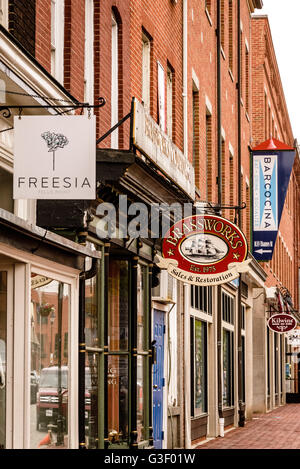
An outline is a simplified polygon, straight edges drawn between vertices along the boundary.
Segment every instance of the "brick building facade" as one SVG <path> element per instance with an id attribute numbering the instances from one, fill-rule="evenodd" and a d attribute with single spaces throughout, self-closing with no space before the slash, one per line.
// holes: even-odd
<path id="1" fill-rule="evenodd" d="M 112 202 L 118 210 L 124 197 L 131 203 L 142 202 L 150 209 L 151 204 L 194 203 L 208 211 L 214 210 L 239 225 L 251 246 L 251 148 L 272 137 L 295 146 L 267 18 L 251 16 L 262 7 L 262 0 L 161 1 L 131 0 L 56 0 L 21 2 L 9 0 L 3 10 L 1 33 L 1 77 L 8 91 L 7 104 L 41 103 L 64 104 L 83 103 L 98 104 L 98 97 L 105 97 L 106 106 L 92 110 L 96 114 L 97 158 L 97 199 L 90 204 L 59 202 L 13 201 L 11 192 L 13 167 L 13 132 L 1 133 L 0 175 L 6 183 L 0 190 L 0 207 L 16 216 L 65 236 L 66 242 L 85 242 L 98 256 L 98 264 L 89 270 L 89 276 L 73 279 L 71 269 L 56 276 L 72 287 L 72 310 L 65 307 L 63 337 L 57 337 L 57 345 L 64 343 L 64 366 L 68 365 L 68 349 L 70 356 L 70 372 L 60 446 L 114 449 L 145 447 L 165 448 L 194 447 L 201 439 L 223 435 L 224 429 L 243 424 L 243 419 L 285 403 L 285 385 L 284 372 L 286 345 L 283 339 L 278 340 L 267 329 L 268 308 L 275 303 L 277 290 L 289 292 L 296 310 L 298 305 L 299 158 L 297 154 L 290 182 L 274 255 L 271 262 L 259 264 L 250 253 L 250 270 L 234 282 L 217 287 L 185 286 L 164 271 L 156 272 L 155 254 L 161 252 L 161 239 L 104 238 L 98 235 L 97 227 L 101 219 L 97 210 L 102 202 Z M 47 430 L 35 418 L 41 402 L 29 402 L 30 377 L 40 375 L 48 359 L 50 368 L 59 365 L 46 353 L 54 347 L 42 347 L 41 329 L 45 336 L 59 335 L 58 313 L 39 324 L 43 297 L 47 298 L 47 284 L 42 281 L 27 303 L 31 305 L 30 327 L 28 306 L 24 306 L 23 341 L 28 341 L 22 381 L 26 398 L 18 400 L 18 408 L 25 417 L 13 441 L 4 434 L 0 444 L 9 447 L 36 447 L 40 438 L 47 438 Z M 158 139 L 164 148 L 171 148 L 184 169 L 179 175 L 173 162 L 166 171 L 163 160 L 171 155 L 162 153 L 155 161 Z M 145 145 L 139 131 L 144 124 L 153 132 L 151 144 Z M 4 429 L 5 399 L 1 397 L 0 429 Z M 45 415 L 52 426 L 55 411 L 47 408 Z M 68 215 L 76 212 L 77 225 L 68 225 Z M 1 131 L 8 123 L 1 117 Z M 10 46 L 18 59 L 13 63 Z M 41 368 L 39 357 L 42 348 L 44 354 Z M 7 399 L 7 414 L 13 404 Z M 4 319 L 1 324 L 1 335 L 6 327 Z M 10 251 L 7 245 L 6 262 Z"/>

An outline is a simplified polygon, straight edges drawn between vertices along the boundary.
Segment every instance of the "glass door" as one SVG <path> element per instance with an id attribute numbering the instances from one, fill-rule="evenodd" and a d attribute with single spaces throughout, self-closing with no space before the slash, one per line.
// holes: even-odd
<path id="1" fill-rule="evenodd" d="M 10 335 L 8 331 L 9 318 L 12 313 L 12 272 L 10 268 L 3 268 L 0 264 L 0 449 L 4 449 L 10 446 L 7 429 L 9 425 L 8 418 L 9 413 L 8 409 L 10 392 L 9 394 L 8 389 L 11 380 L 9 380 L 11 364 L 9 360 L 10 342 Z"/>

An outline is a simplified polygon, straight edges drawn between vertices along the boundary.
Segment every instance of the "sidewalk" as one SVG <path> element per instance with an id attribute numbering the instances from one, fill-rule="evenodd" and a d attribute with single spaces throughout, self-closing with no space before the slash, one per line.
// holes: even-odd
<path id="1" fill-rule="evenodd" d="M 212 440 L 207 443 L 198 446 L 197 449 L 300 449 L 300 404 L 288 404 L 273 411 L 267 414 L 256 414 L 252 420 L 247 422 L 245 427 L 235 429 L 226 433 L 224 438 L 219 437 Z"/>

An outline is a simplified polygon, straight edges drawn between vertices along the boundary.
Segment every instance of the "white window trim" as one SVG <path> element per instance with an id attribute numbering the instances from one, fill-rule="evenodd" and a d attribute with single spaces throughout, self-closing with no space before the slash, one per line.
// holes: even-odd
<path id="1" fill-rule="evenodd" d="M 151 43 L 148 37 L 143 33 L 142 36 L 142 100 L 144 104 L 144 107 L 149 113 L 150 109 L 150 61 Z"/>
<path id="2" fill-rule="evenodd" d="M 191 313 L 191 318 L 192 316 L 194 320 L 199 320 L 202 322 L 206 323 L 206 363 L 207 367 L 206 372 L 206 387 L 207 397 L 206 395 L 207 403 L 207 411 L 204 412 L 197 410 L 194 405 L 194 416 L 190 419 L 195 419 L 200 417 L 201 416 L 205 416 L 209 414 L 209 389 L 208 391 L 209 385 L 209 371 L 208 373 L 209 367 L 209 324 L 213 321 L 208 321 L 206 317 L 206 319 L 202 319 L 202 317 L 198 317 L 198 315 L 193 315 L 195 314 Z M 195 337 L 194 335 L 193 339 L 194 347 L 195 345 Z M 196 371 L 194 370 L 190 370 L 194 373 Z M 194 365 L 195 363 L 195 358 L 194 359 Z M 194 325 L 194 329 L 195 331 L 195 327 Z M 194 392 L 194 390 L 191 391 Z M 194 356 L 195 357 L 195 353 Z"/>
<path id="3" fill-rule="evenodd" d="M 200 320 L 208 323 L 211 324 L 213 323 L 213 319 L 212 315 L 210 315 L 202 311 L 195 309 L 191 307 L 190 310 L 190 315 Z"/>
<path id="4" fill-rule="evenodd" d="M 166 112 L 165 105 L 166 107 L 165 96 L 165 72 L 164 68 L 158 60 L 157 62 L 157 74 L 158 78 L 157 82 L 158 94 L 158 106 L 159 126 L 163 132 L 166 132 Z"/>
<path id="5" fill-rule="evenodd" d="M 30 443 L 30 373 L 31 369 L 30 330 L 30 311 L 31 293 L 30 276 L 31 272 L 48 277 L 67 284 L 70 286 L 70 306 L 68 319 L 69 327 L 68 353 L 69 359 L 69 374 L 68 412 L 68 448 L 73 449 L 78 448 L 78 412 L 72 411 L 78 408 L 78 355 L 77 351 L 78 341 L 78 308 L 79 282 L 77 278 L 67 276 L 61 271 L 55 271 L 44 268 L 34 264 L 27 264 L 28 272 L 28 298 L 26 315 L 25 336 L 25 344 L 27 344 L 27 349 L 25 346 L 25 364 L 24 383 L 25 387 L 24 406 L 24 412 L 25 416 L 24 423 L 24 447 L 30 449 Z"/>
<path id="6" fill-rule="evenodd" d="M 173 134 L 173 73 L 171 69 L 172 68 L 167 67 L 167 92 L 166 119 L 166 130 L 168 135 L 172 140 Z"/>
<path id="7" fill-rule="evenodd" d="M 51 72 L 54 77 L 61 83 L 63 83 L 64 75 L 64 0 L 51 0 L 51 65 Z M 53 16 L 53 12 L 52 7 L 54 10 L 54 19 Z M 52 27 L 54 36 L 53 38 L 52 34 Z"/>
<path id="8" fill-rule="evenodd" d="M 111 128 L 118 122 L 118 100 L 119 96 L 118 89 L 118 25 L 114 14 L 112 13 L 111 38 Z M 111 148 L 118 149 L 118 128 L 111 135 Z"/>
<path id="9" fill-rule="evenodd" d="M 14 302 L 13 294 L 14 288 L 14 268 L 10 265 L 0 264 L 0 271 L 7 271 L 7 314 L 6 321 L 7 319 L 6 333 L 7 331 L 6 340 L 6 375 L 5 379 L 6 393 L 6 439 L 5 443 L 6 449 L 12 449 L 12 434 L 13 422 L 12 418 L 13 400 L 12 401 L 14 383 L 13 376 L 13 346 Z"/>

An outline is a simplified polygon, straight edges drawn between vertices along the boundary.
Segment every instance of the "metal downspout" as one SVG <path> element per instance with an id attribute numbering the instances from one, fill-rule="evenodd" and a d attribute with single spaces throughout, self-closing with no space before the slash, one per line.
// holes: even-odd
<path id="1" fill-rule="evenodd" d="M 240 0 L 237 0 L 237 42 L 238 67 L 237 96 L 238 104 L 237 102 L 238 118 L 238 208 L 238 227 L 241 228 L 242 220 L 241 208 L 242 203 L 241 196 L 241 127 L 241 23 Z M 242 338 L 242 313 L 241 296 L 242 282 L 240 273 L 239 277 L 238 296 L 238 402 L 239 408 L 238 412 L 239 416 L 238 423 L 239 427 L 244 427 L 245 415 L 245 406 L 243 402 L 242 375 L 243 376 Z"/>
<path id="2" fill-rule="evenodd" d="M 222 206 L 222 148 L 221 119 L 222 108 L 221 105 L 221 1 L 217 0 L 217 28 L 216 32 L 217 38 L 217 133 L 218 143 L 217 147 L 218 167 L 218 205 Z M 222 402 L 222 311 L 221 307 L 222 303 L 222 289 L 219 284 L 217 287 L 217 352 L 218 374 L 218 405 L 219 427 L 219 434 L 222 438 L 224 435 L 224 418 Z"/>

